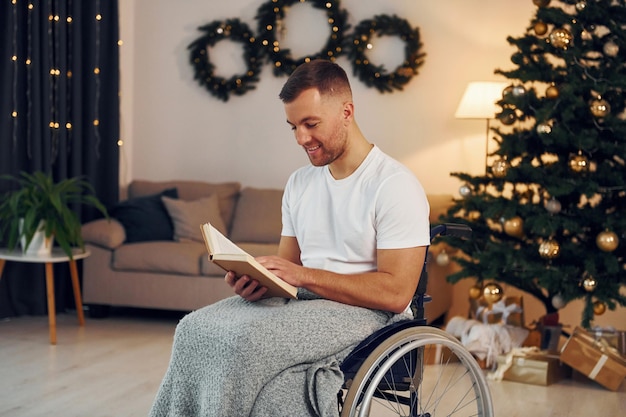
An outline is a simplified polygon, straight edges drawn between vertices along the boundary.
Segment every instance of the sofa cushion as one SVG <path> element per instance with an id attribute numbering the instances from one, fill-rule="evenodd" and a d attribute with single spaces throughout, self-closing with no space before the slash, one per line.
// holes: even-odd
<path id="1" fill-rule="evenodd" d="M 278 243 L 280 240 L 280 234 L 282 229 L 281 208 L 283 190 L 275 189 L 260 189 L 247 187 L 243 189 L 240 194 L 235 213 L 230 236 L 234 242 L 247 242 Z"/>
<path id="2" fill-rule="evenodd" d="M 161 241 L 159 242 L 146 242 L 126 244 L 114 251 L 113 258 L 113 268 L 117 270 L 127 270 L 138 271 L 146 273 L 150 272 L 157 273 L 167 273 L 183 275 L 199 275 L 200 271 L 200 258 L 206 256 L 206 247 L 202 243 L 190 241 L 185 242 Z"/>
<path id="3" fill-rule="evenodd" d="M 129 198 L 138 197 L 158 193 L 168 188 L 176 188 L 178 191 L 178 198 L 184 200 L 195 200 L 215 194 L 219 195 L 219 200 L 220 212 L 227 228 L 230 230 L 232 218 L 237 196 L 241 187 L 240 183 L 236 182 L 213 183 L 200 181 L 186 180 L 158 181 L 135 180 L 129 184 L 128 190 Z"/>
<path id="4" fill-rule="evenodd" d="M 116 219 L 124 226 L 126 237 L 126 243 L 159 240 L 172 240 L 173 236 L 173 224 L 161 200 L 161 196 L 166 196 L 172 198 L 177 198 L 178 194 L 176 188 L 169 188 L 157 194 L 128 199 L 117 204 L 110 210 L 110 216 Z"/>
<path id="5" fill-rule="evenodd" d="M 126 237 L 125 231 L 123 225 L 116 220 L 112 218 L 110 219 L 98 219 L 82 225 L 81 230 L 81 234 L 84 241 L 90 243 L 110 249 L 113 249 L 119 246 L 125 241 Z"/>
<path id="6" fill-rule="evenodd" d="M 162 200 L 171 219 L 174 226 L 174 239 L 178 241 L 189 240 L 204 242 L 199 226 L 204 223 L 209 222 L 223 234 L 227 234 L 226 227 L 220 213 L 219 206 L 219 198 L 217 194 L 214 194 L 209 197 L 202 198 L 197 200 L 188 201 L 173 199 L 163 196 Z"/>

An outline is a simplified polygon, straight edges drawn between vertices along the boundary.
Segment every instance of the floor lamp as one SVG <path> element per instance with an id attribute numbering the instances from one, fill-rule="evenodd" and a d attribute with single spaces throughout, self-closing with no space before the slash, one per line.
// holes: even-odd
<path id="1" fill-rule="evenodd" d="M 455 113 L 455 118 L 468 119 L 482 119 L 486 120 L 486 138 L 485 161 L 485 168 L 487 171 L 488 165 L 487 161 L 488 155 L 490 122 L 500 110 L 496 104 L 502 97 L 502 92 L 509 83 L 503 82 L 470 82 L 467 87 Z"/>

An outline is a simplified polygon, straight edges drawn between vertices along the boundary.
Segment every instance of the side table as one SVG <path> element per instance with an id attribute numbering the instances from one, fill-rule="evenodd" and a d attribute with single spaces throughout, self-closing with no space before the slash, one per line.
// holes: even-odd
<path id="1" fill-rule="evenodd" d="M 32 255 L 23 253 L 19 250 L 0 249 L 0 280 L 1 278 L 6 261 L 29 263 L 41 263 L 45 264 L 45 271 L 50 341 L 51 344 L 56 344 L 56 318 L 53 263 L 69 262 L 72 283 L 79 325 L 84 327 L 84 317 L 79 279 L 76 261 L 88 257 L 91 252 L 78 249 L 72 251 L 73 258 L 72 259 L 60 248 L 54 247 L 50 256 L 44 256 Z"/>

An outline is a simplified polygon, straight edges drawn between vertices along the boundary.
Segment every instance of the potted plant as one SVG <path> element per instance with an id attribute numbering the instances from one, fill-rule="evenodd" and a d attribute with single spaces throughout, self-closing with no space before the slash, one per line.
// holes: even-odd
<path id="1" fill-rule="evenodd" d="M 54 182 L 51 175 L 41 172 L 30 174 L 22 171 L 18 177 L 7 175 L 0 176 L 1 179 L 14 181 L 18 183 L 19 188 L 5 193 L 0 200 L 0 233 L 10 249 L 15 248 L 18 242 L 22 243 L 24 252 L 28 249 L 37 233 L 42 233 L 51 250 L 52 238 L 71 259 L 72 257 L 72 247 L 84 248 L 81 232 L 81 223 L 79 217 L 71 207 L 77 204 L 85 204 L 95 207 L 108 218 L 107 210 L 95 195 L 94 190 L 90 183 L 83 179 L 76 177 Z"/>

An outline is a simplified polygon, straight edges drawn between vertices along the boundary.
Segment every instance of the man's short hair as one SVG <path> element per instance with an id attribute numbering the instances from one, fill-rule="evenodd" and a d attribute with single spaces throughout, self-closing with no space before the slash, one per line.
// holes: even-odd
<path id="1" fill-rule="evenodd" d="M 317 89 L 321 95 L 328 95 L 345 94 L 351 97 L 352 92 L 347 74 L 339 65 L 328 60 L 320 59 L 316 59 L 300 65 L 294 71 L 284 85 L 279 94 L 279 98 L 285 103 L 289 103 L 296 99 L 303 91 L 312 88 Z"/>

